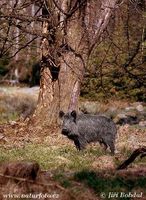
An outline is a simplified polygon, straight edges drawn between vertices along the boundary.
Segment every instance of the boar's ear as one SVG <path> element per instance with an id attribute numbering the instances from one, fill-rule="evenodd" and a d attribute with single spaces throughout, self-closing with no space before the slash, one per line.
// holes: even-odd
<path id="1" fill-rule="evenodd" d="M 66 114 L 62 111 L 60 111 L 59 114 L 59 118 L 61 118 Z"/>
<path id="2" fill-rule="evenodd" d="M 75 120 L 76 120 L 77 114 L 75 110 L 74 109 L 71 113 L 71 115 L 74 119 Z"/>

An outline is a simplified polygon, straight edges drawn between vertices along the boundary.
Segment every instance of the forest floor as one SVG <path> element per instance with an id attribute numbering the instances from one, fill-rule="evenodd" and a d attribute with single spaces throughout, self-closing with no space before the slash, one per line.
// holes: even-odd
<path id="1" fill-rule="evenodd" d="M 39 164 L 41 169 L 35 183 L 24 182 L 24 184 L 16 184 L 16 182 L 9 181 L 6 185 L 0 182 L 0 199 L 56 199 L 62 200 L 79 199 L 91 200 L 106 199 L 141 199 L 146 200 L 146 158 L 137 158 L 127 169 L 118 171 L 116 169 L 123 161 L 129 157 L 134 150 L 140 147 L 146 147 L 146 128 L 142 127 L 126 125 L 122 126 L 118 126 L 118 133 L 116 141 L 116 154 L 112 157 L 109 151 L 105 152 L 99 144 L 89 144 L 86 150 L 78 152 L 71 141 L 69 141 L 66 137 L 62 136 L 58 130 L 42 129 L 42 127 L 37 127 L 37 132 L 31 131 L 35 128 L 32 126 L 26 126 L 26 122 L 22 120 L 16 121 L 16 115 L 12 114 L 11 116 L 7 116 L 3 115 L 7 121 L 1 121 L 0 128 L 0 162 L 2 167 L 3 163 L 24 160 L 29 161 L 34 160 Z M 0 94 L 0 98 L 1 102 L 8 101 L 13 105 L 13 101 L 8 100 L 11 92 L 4 97 L 4 89 Z M 43 194 L 40 198 L 39 197 L 29 198 L 25 196 L 20 196 L 22 194 Z M 26 93 L 23 92 L 20 96 L 27 101 L 30 96 Z M 37 88 L 36 91 L 36 96 L 32 95 L 34 97 L 28 102 L 36 102 L 37 94 Z M 16 100 L 15 95 L 18 97 L 18 93 L 13 96 L 15 104 L 22 104 Z M 4 106 L 0 105 L 1 113 L 3 113 Z M 13 111 L 12 107 L 10 107 L 11 113 L 13 113 Z M 22 111 L 22 109 L 18 109 L 18 113 Z M 10 194 L 13 196 L 7 196 Z M 16 197 L 14 194 L 19 196 Z"/>

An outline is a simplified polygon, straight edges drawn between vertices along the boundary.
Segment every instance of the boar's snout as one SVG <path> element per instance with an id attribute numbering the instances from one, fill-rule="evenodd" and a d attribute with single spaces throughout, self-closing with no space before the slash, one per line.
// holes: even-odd
<path id="1" fill-rule="evenodd" d="M 65 128 L 62 129 L 62 134 L 67 136 L 69 134 L 69 130 Z"/>

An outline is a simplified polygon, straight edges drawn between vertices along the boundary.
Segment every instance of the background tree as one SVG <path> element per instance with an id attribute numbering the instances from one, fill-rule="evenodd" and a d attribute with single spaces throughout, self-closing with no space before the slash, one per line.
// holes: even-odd
<path id="1" fill-rule="evenodd" d="M 80 92 L 80 87 L 86 70 L 89 65 L 89 57 L 92 62 L 95 69 L 89 68 L 89 71 L 97 80 L 100 76 L 100 83 L 103 87 L 103 77 L 106 77 L 106 73 L 113 74 L 117 77 L 121 76 L 112 72 L 112 67 L 120 69 L 119 67 L 129 75 L 137 78 L 141 76 L 131 71 L 131 64 L 134 59 L 141 48 L 142 47 L 140 38 L 142 36 L 140 31 L 139 38 L 138 36 L 139 42 L 135 43 L 130 47 L 132 39 L 130 38 L 129 25 L 130 16 L 133 15 L 131 5 L 136 5 L 136 9 L 141 6 L 140 15 L 144 4 L 138 5 L 130 1 L 118 1 L 114 0 L 110 1 L 106 0 L 102 1 L 74 0 L 46 0 L 42 1 L 34 0 L 16 0 L 12 5 L 10 1 L 2 0 L 1 5 L 0 17 L 3 25 L 0 37 L 1 37 L 1 57 L 7 52 L 14 55 L 26 47 L 30 50 L 29 45 L 38 38 L 42 38 L 41 51 L 41 72 L 40 91 L 37 109 L 32 118 L 33 122 L 50 125 L 56 124 L 59 110 L 68 111 L 66 110 L 78 109 L 78 99 Z M 121 18 L 124 18 L 124 34 L 123 39 L 119 39 L 123 33 L 119 31 L 121 21 L 117 23 L 115 16 L 119 14 Z M 15 49 L 16 35 L 18 38 L 19 45 Z M 99 51 L 101 48 L 100 44 L 104 47 L 101 54 L 105 56 L 101 56 Z M 101 61 L 99 65 L 94 61 L 94 57 L 98 58 L 98 62 Z M 126 38 L 127 43 L 126 44 L 122 42 Z M 121 5 L 123 6 L 123 10 L 121 9 Z M 122 53 L 123 57 L 119 57 Z M 111 74 L 113 81 L 115 80 Z M 19 38 L 18 35 L 18 30 L 19 28 Z M 110 57 L 106 58 L 107 54 Z M 99 87 L 95 84 L 97 89 Z M 110 21 L 110 27 L 108 25 Z M 92 78 L 90 75 L 90 81 Z"/>
<path id="2" fill-rule="evenodd" d="M 34 121 L 38 118 L 40 122 L 40 117 L 38 116 L 43 116 L 41 120 L 47 122 L 47 125 L 55 124 L 58 117 L 59 110 L 64 110 L 64 111 L 76 109 L 78 108 L 78 99 L 80 92 L 80 85 L 83 79 L 85 69 L 87 65 L 90 54 L 96 45 L 99 40 L 101 35 L 104 31 L 108 24 L 111 16 L 117 5 L 115 0 L 109 1 L 89 1 L 85 0 L 57 1 L 53 0 L 51 1 L 45 1 L 45 5 L 44 5 L 42 10 L 42 14 L 44 18 L 49 19 L 49 21 L 46 20 L 43 24 L 43 34 L 47 36 L 42 40 L 42 61 L 41 80 L 40 85 L 41 87 L 39 97 L 38 106 L 36 111 L 34 115 Z"/>
<path id="3" fill-rule="evenodd" d="M 9 57 L 13 57 L 17 55 L 16 60 L 19 52 L 25 49 L 27 49 L 21 53 L 23 54 L 26 53 L 29 48 L 31 43 L 31 49 L 34 46 L 38 45 L 37 42 L 33 42 L 40 36 L 43 36 L 40 33 L 41 20 L 40 19 L 41 17 L 40 12 L 41 8 L 40 7 L 36 5 L 34 6 L 31 1 L 23 0 L 9 0 L 11 1 L 6 0 L 2 0 L 0 3 L 1 8 L 0 9 L 1 30 L 0 33 L 0 58 L 6 54 L 10 54 Z"/>
<path id="4" fill-rule="evenodd" d="M 29 75 L 31 70 L 31 65 L 39 59 L 38 53 L 40 48 L 40 43 L 42 35 L 40 30 L 41 24 L 41 9 L 39 5 L 32 4 L 32 1 L 22 0 L 2 0 L 0 3 L 0 22 L 1 20 L 0 29 L 0 75 L 2 75 L 2 80 L 10 78 L 10 79 L 14 77 L 14 71 L 17 69 L 22 75 L 24 77 Z M 28 74 L 24 73 L 25 70 Z M 24 79 L 28 79 L 27 77 Z M 20 78 L 20 73 L 19 76 Z"/>
<path id="5" fill-rule="evenodd" d="M 117 99 L 127 99 L 137 101 L 145 101 L 146 99 L 145 91 L 146 79 L 146 73 L 145 66 L 146 60 L 144 59 L 145 55 L 144 49 L 145 39 L 145 1 L 124 1 L 121 7 L 115 10 L 115 14 L 110 21 L 109 25 L 102 36 L 102 42 L 100 41 L 92 54 L 86 73 L 84 81 L 82 85 L 81 94 L 82 97 L 87 98 L 91 100 L 112 98 L 113 96 Z"/>

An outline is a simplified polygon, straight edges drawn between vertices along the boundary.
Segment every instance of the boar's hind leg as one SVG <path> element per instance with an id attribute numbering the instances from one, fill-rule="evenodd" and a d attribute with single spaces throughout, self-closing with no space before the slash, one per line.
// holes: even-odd
<path id="1" fill-rule="evenodd" d="M 102 147 L 103 145 L 103 147 L 106 152 L 108 145 L 103 141 L 101 141 L 99 142 Z"/>
<path id="2" fill-rule="evenodd" d="M 115 147 L 114 140 L 110 138 L 111 139 L 106 139 L 108 138 L 105 139 L 101 142 L 105 145 L 106 149 L 108 145 L 110 149 L 112 155 L 114 155 L 115 151 Z"/>

